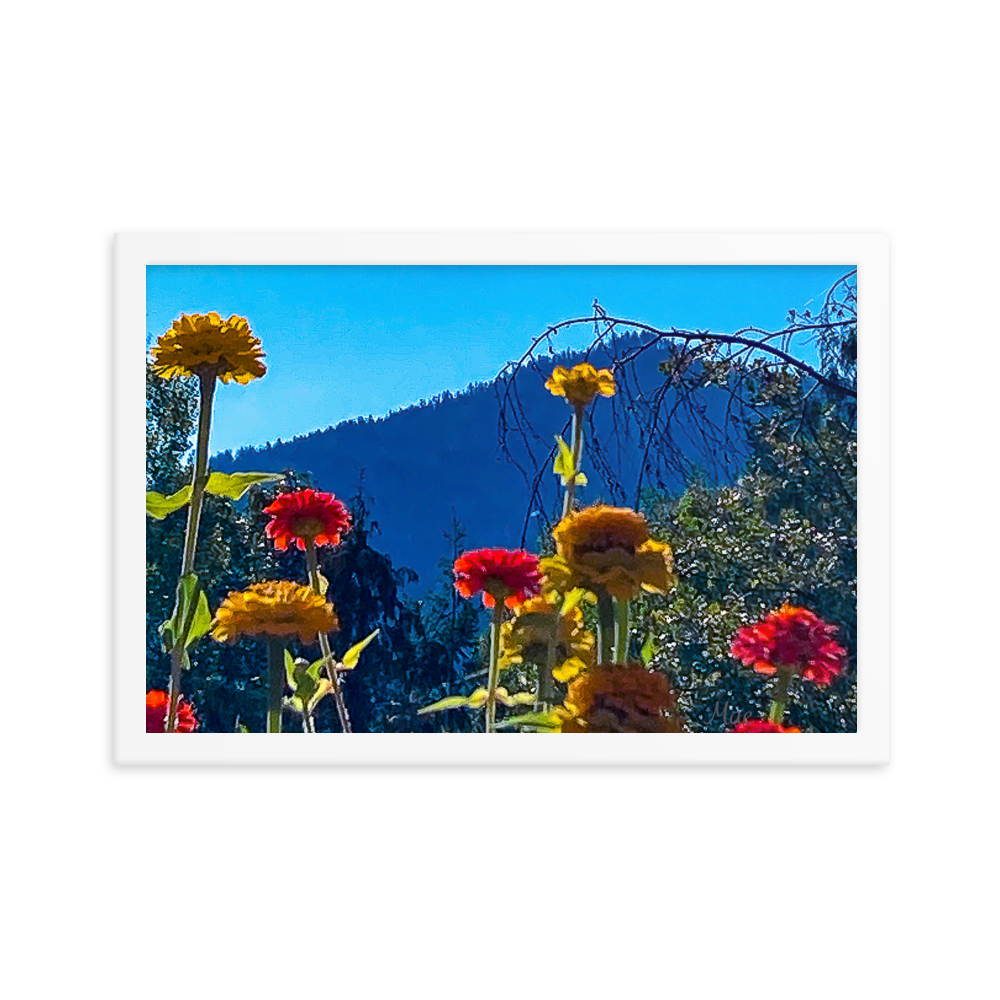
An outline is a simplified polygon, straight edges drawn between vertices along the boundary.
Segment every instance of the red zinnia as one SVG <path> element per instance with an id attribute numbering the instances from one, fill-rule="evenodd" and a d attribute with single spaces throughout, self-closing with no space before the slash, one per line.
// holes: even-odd
<path id="1" fill-rule="evenodd" d="M 784 605 L 780 610 L 771 612 L 761 622 L 742 628 L 732 642 L 731 655 L 761 673 L 772 674 L 780 670 L 798 672 L 806 679 L 825 685 L 843 669 L 847 651 L 831 638 L 837 629 L 806 609 Z"/>
<path id="2" fill-rule="evenodd" d="M 777 733 L 799 733 L 802 731 L 795 727 L 785 727 L 777 723 L 765 720 L 748 720 L 736 725 L 733 732 L 740 733 L 774 732 Z"/>
<path id="3" fill-rule="evenodd" d="M 482 591 L 484 604 L 491 609 L 498 601 L 503 601 L 509 608 L 515 608 L 540 591 L 540 575 L 537 556 L 521 550 L 491 549 L 487 548 L 464 553 L 454 564 L 455 587 L 463 597 L 469 598 Z"/>
<path id="4" fill-rule="evenodd" d="M 169 705 L 169 697 L 166 692 L 153 690 L 146 694 L 146 733 L 165 733 L 166 721 Z M 195 731 L 199 725 L 190 704 L 182 698 L 178 701 L 174 732 L 187 733 Z"/>
<path id="5" fill-rule="evenodd" d="M 265 528 L 268 537 L 273 538 L 276 549 L 285 550 L 293 539 L 300 550 L 305 550 L 310 539 L 317 546 L 326 545 L 337 546 L 342 536 L 350 530 L 351 518 L 344 505 L 331 494 L 306 489 L 295 492 L 279 495 L 272 504 L 264 509 L 264 513 L 275 515 Z"/>

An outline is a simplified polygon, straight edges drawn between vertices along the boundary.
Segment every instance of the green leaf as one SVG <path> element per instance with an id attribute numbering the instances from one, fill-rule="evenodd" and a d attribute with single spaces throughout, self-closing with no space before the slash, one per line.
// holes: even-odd
<path id="1" fill-rule="evenodd" d="M 553 473 L 559 476 L 562 485 L 566 486 L 575 472 L 572 450 L 559 435 L 554 435 L 558 450 L 553 466 Z"/>
<path id="2" fill-rule="evenodd" d="M 653 657 L 657 651 L 657 645 L 653 633 L 650 631 L 647 635 L 640 652 L 640 657 L 643 664 L 648 666 Z"/>
<path id="3" fill-rule="evenodd" d="M 329 580 L 317 568 L 316 574 L 318 579 L 320 595 L 325 596 L 329 588 Z"/>
<path id="4" fill-rule="evenodd" d="M 205 592 L 199 586 L 199 593 L 196 606 L 187 631 L 185 641 L 185 649 L 189 648 L 195 641 L 203 636 L 209 631 L 213 618 Z"/>
<path id="5" fill-rule="evenodd" d="M 250 486 L 261 483 L 280 481 L 285 477 L 281 474 L 259 473 L 252 472 L 228 474 L 212 472 L 207 481 L 206 488 L 207 492 L 237 500 L 241 498 Z M 146 491 L 146 514 L 156 519 L 161 519 L 188 504 L 192 493 L 192 486 L 188 485 L 168 496 L 156 491 Z"/>
<path id="6" fill-rule="evenodd" d="M 561 726 L 561 717 L 554 712 L 545 713 L 527 713 L 508 717 L 498 724 L 498 728 L 513 728 L 519 726 L 528 726 L 536 728 L 552 730 Z"/>
<path id="7" fill-rule="evenodd" d="M 228 497 L 234 500 L 239 500 L 251 486 L 263 483 L 276 482 L 284 479 L 284 474 L 279 474 L 252 472 L 244 472 L 229 474 L 214 472 L 209 476 L 206 486 L 206 491 L 215 495 Z"/>
<path id="8" fill-rule="evenodd" d="M 485 705 L 488 699 L 488 690 L 484 687 L 480 687 L 468 696 L 451 696 L 418 710 L 418 715 L 462 707 L 474 710 L 480 710 Z M 530 692 L 520 692 L 510 695 L 504 687 L 498 687 L 496 691 L 496 703 L 509 707 L 524 704 L 533 704 L 536 696 Z"/>
<path id="9" fill-rule="evenodd" d="M 287 648 L 284 651 L 284 660 L 287 685 L 294 691 L 296 688 L 296 662 Z"/>
<path id="10" fill-rule="evenodd" d="M 285 654 L 285 668 L 288 685 L 293 692 L 293 697 L 285 699 L 285 704 L 300 714 L 313 711 L 316 706 L 332 689 L 332 684 L 329 679 L 320 677 L 320 670 L 327 661 L 325 657 L 311 663 L 301 658 L 293 659 L 286 649 Z"/>
<path id="11" fill-rule="evenodd" d="M 373 641 L 378 635 L 381 630 L 377 629 L 364 639 L 350 648 L 345 654 L 339 665 L 342 669 L 353 669 L 357 664 L 361 653 L 369 643 Z"/>
<path id="12" fill-rule="evenodd" d="M 418 716 L 460 707 L 470 707 L 470 698 L 463 696 L 450 696 L 418 710 L 417 714 Z"/>
<path id="13" fill-rule="evenodd" d="M 566 486 L 574 475 L 576 484 L 580 486 L 586 486 L 588 482 L 586 475 L 574 468 L 573 452 L 560 435 L 555 435 L 558 451 L 553 466 L 553 473 L 560 476 L 561 485 Z"/>
<path id="14" fill-rule="evenodd" d="M 182 644 L 185 651 L 199 638 L 209 630 L 212 619 L 207 600 L 196 574 L 188 573 L 180 578 L 178 582 L 176 603 L 172 617 L 161 625 L 159 629 L 162 639 L 164 652 L 169 652 L 178 644 Z"/>
<path id="15" fill-rule="evenodd" d="M 578 587 L 571 590 L 565 595 L 560 610 L 560 615 L 565 615 L 571 612 L 579 603 L 586 593 L 584 588 Z"/>
<path id="16" fill-rule="evenodd" d="M 146 511 L 147 515 L 159 520 L 164 518 L 171 513 L 183 507 L 189 502 L 192 491 L 191 485 L 187 485 L 172 495 L 167 496 L 155 491 L 146 491 Z"/>
<path id="17" fill-rule="evenodd" d="M 507 694 L 505 689 L 498 687 L 497 694 L 497 701 L 507 707 L 512 707 L 516 705 L 529 704 L 534 704 L 536 697 L 533 692 L 519 692 L 512 695 Z"/>

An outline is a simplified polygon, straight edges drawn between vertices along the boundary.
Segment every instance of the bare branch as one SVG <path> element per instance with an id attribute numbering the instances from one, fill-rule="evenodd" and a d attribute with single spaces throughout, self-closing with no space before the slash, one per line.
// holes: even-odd
<path id="1" fill-rule="evenodd" d="M 560 332 L 589 324 L 594 329 L 591 343 L 577 356 L 613 368 L 617 394 L 587 411 L 587 459 L 596 475 L 591 489 L 603 487 L 610 502 L 639 504 L 644 486 L 674 490 L 699 471 L 713 478 L 734 476 L 748 458 L 747 423 L 766 415 L 759 402 L 770 391 L 782 392 L 784 373 L 793 373 L 828 391 L 830 398 L 852 403 L 857 399 L 853 346 L 856 342 L 856 297 L 852 272 L 840 279 L 827 295 L 819 315 L 790 311 L 786 325 L 776 332 L 748 326 L 730 334 L 656 326 L 609 315 L 595 299 L 592 314 L 551 324 L 533 340 L 519 359 L 505 366 L 494 384 L 498 407 L 499 455 L 519 469 L 529 488 L 530 500 L 521 535 L 525 544 L 533 515 L 546 528 L 558 503 L 559 489 L 554 477 L 548 481 L 555 450 L 550 434 L 541 434 L 529 421 L 552 365 L 563 357 L 555 352 Z M 650 387 L 648 365 L 639 371 L 636 362 L 658 345 L 664 352 L 662 381 Z M 797 335 L 807 335 L 818 347 L 823 370 L 795 356 L 792 342 Z M 844 411 L 851 420 L 851 405 Z"/>

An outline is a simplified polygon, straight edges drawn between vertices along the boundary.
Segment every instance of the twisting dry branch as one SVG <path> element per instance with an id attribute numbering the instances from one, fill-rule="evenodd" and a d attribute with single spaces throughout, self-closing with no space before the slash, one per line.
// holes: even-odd
<path id="1" fill-rule="evenodd" d="M 523 397 L 525 392 L 537 393 L 552 369 L 548 362 L 559 363 L 554 344 L 561 331 L 590 324 L 595 332 L 582 357 L 614 370 L 617 390 L 610 402 L 590 411 L 587 418 L 588 460 L 612 502 L 638 506 L 644 486 L 674 489 L 696 470 L 713 477 L 734 472 L 746 455 L 745 420 L 761 413 L 753 398 L 753 386 L 788 369 L 836 398 L 856 401 L 856 270 L 844 275 L 828 292 L 818 316 L 790 311 L 786 326 L 774 332 L 749 325 L 731 334 L 660 327 L 609 315 L 595 299 L 591 315 L 564 320 L 549 326 L 533 340 L 520 358 L 504 367 L 494 385 L 498 403 L 499 455 L 519 469 L 531 493 L 523 527 L 521 544 L 525 543 L 533 515 L 545 529 L 551 527 L 546 486 L 556 447 L 530 421 Z M 818 351 L 822 369 L 794 354 L 796 338 L 808 338 Z M 636 363 L 658 347 L 661 374 L 653 384 L 647 361 L 640 370 Z M 560 433 L 568 434 L 568 420 Z"/>

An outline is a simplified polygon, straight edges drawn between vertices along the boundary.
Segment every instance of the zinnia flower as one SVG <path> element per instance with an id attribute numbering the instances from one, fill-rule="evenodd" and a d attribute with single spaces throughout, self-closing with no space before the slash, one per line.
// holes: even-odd
<path id="1" fill-rule="evenodd" d="M 671 714 L 676 703 L 670 683 L 664 675 L 647 669 L 639 663 L 605 664 L 588 669 L 570 683 L 563 710 L 561 732 L 640 732 L 661 733 L 682 731 L 679 720 Z"/>
<path id="2" fill-rule="evenodd" d="M 169 696 L 165 691 L 154 690 L 148 692 L 146 696 L 146 733 L 165 733 L 166 722 L 169 708 Z M 195 731 L 199 726 L 190 704 L 180 697 L 177 707 L 174 732 L 187 733 Z"/>
<path id="3" fill-rule="evenodd" d="M 331 494 L 307 489 L 280 495 L 263 512 L 274 516 L 265 529 L 267 536 L 273 539 L 276 549 L 285 550 L 293 540 L 300 550 L 306 550 L 309 539 L 317 546 L 327 545 L 335 546 L 340 543 L 342 535 L 350 530 L 351 518 L 344 505 Z"/>
<path id="4" fill-rule="evenodd" d="M 790 671 L 800 673 L 804 679 L 823 685 L 828 684 L 844 667 L 847 651 L 831 639 L 837 628 L 825 622 L 811 611 L 785 604 L 780 610 L 771 612 L 760 622 L 740 629 L 732 642 L 731 655 L 762 674 L 773 674 L 778 671 Z"/>
<path id="5" fill-rule="evenodd" d="M 504 602 L 510 608 L 517 607 L 530 597 L 538 593 L 540 588 L 540 575 L 537 556 L 521 550 L 487 549 L 466 552 L 456 560 L 453 568 L 456 589 L 464 597 L 469 598 L 482 591 L 485 606 L 491 608 L 498 602 Z"/>
<path id="6" fill-rule="evenodd" d="M 260 339 L 252 335 L 247 319 L 234 314 L 225 320 L 216 311 L 205 314 L 184 314 L 161 336 L 152 350 L 153 368 L 163 378 L 193 375 L 212 374 L 226 383 L 234 380 L 238 383 L 245 384 L 266 374 L 266 367 L 260 360 L 263 356 Z"/>
<path id="7" fill-rule="evenodd" d="M 770 732 L 781 733 L 800 733 L 801 729 L 794 727 L 785 727 L 779 724 L 766 720 L 747 720 L 736 725 L 732 732 L 741 733 Z"/>
<path id="8" fill-rule="evenodd" d="M 591 363 L 581 363 L 570 369 L 560 366 L 555 367 L 545 386 L 553 395 L 565 397 L 569 403 L 575 407 L 587 407 L 598 393 L 608 397 L 615 393 L 615 382 L 613 372 L 608 369 L 597 370 Z"/>
<path id="9" fill-rule="evenodd" d="M 327 633 L 338 628 L 338 620 L 333 606 L 309 587 L 296 584 L 290 581 L 265 581 L 253 585 L 244 592 L 230 592 L 217 611 L 213 627 L 213 637 L 220 642 L 233 642 L 244 635 L 262 641 L 272 638 L 287 639 L 297 635 L 302 643 L 316 642 L 319 633 Z"/>
<path id="10" fill-rule="evenodd" d="M 569 515 L 558 524 L 553 533 L 556 544 L 556 556 L 542 561 L 542 569 L 551 585 L 562 591 L 581 586 L 593 591 L 602 587 L 612 596 L 624 599 L 634 598 L 642 590 L 664 594 L 674 583 L 672 552 L 668 545 L 651 540 L 644 517 L 631 509 L 596 505 Z"/>
<path id="11" fill-rule="evenodd" d="M 500 667 L 503 669 L 517 663 L 529 662 L 540 665 L 547 663 L 549 644 L 555 642 L 553 675 L 558 681 L 566 682 L 593 663 L 595 641 L 593 635 L 584 628 L 582 613 L 578 606 L 561 615 L 558 605 L 539 595 L 527 601 L 518 608 L 515 618 L 501 625 L 500 644 Z"/>

